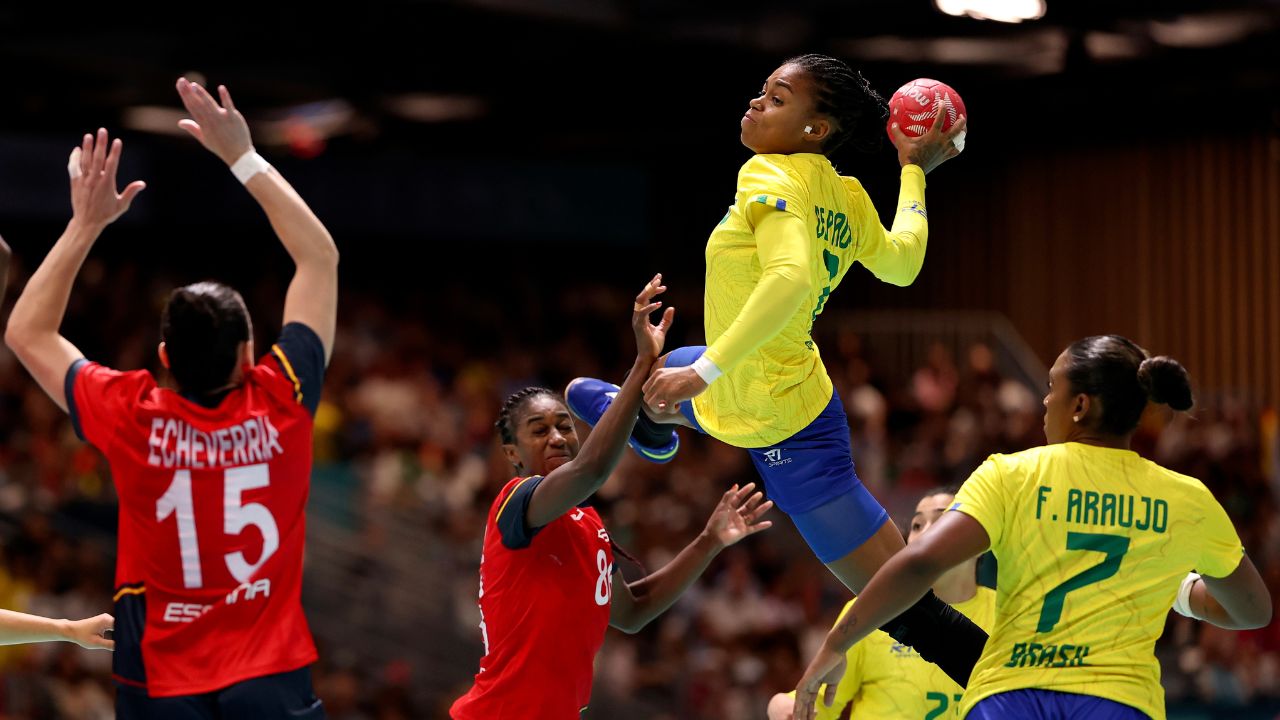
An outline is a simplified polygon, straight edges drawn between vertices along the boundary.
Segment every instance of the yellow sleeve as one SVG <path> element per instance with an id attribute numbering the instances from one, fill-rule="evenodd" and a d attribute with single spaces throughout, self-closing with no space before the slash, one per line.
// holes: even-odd
<path id="1" fill-rule="evenodd" d="M 928 236 L 928 226 L 924 192 L 926 184 L 923 171 L 914 164 L 902 167 L 898 210 L 890 230 L 886 230 L 881 226 L 873 227 L 869 235 L 869 241 L 859 248 L 856 259 L 882 281 L 899 286 L 909 286 L 918 275 L 924 262 Z M 869 217 L 878 218 L 868 196 L 864 192 L 862 196 Z"/>
<path id="2" fill-rule="evenodd" d="M 1005 504 L 1005 496 L 1003 478 L 995 456 L 991 456 L 977 469 L 969 477 L 955 496 L 953 504 L 949 510 L 961 512 L 975 519 L 988 534 L 992 549 L 998 545 L 1004 528 Z"/>
<path id="3" fill-rule="evenodd" d="M 1206 490 L 1208 508 L 1202 522 L 1197 525 L 1201 538 L 1198 544 L 1201 549 L 1200 557 L 1195 567 L 1196 571 L 1203 575 L 1214 578 L 1226 577 L 1236 570 L 1243 557 L 1244 551 L 1241 541 L 1230 519 L 1219 502 Z"/>
<path id="4" fill-rule="evenodd" d="M 747 217 L 754 231 L 762 272 L 761 277 L 737 316 L 721 336 L 709 346 L 704 355 L 723 372 L 727 372 L 745 357 L 786 327 L 811 292 L 811 279 L 808 267 L 809 240 L 806 221 L 789 212 L 780 212 L 770 205 L 749 202 Z"/>

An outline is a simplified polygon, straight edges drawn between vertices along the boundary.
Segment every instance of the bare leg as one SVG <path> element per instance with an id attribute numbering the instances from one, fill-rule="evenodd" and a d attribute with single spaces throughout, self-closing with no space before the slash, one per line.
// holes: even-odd
<path id="1" fill-rule="evenodd" d="M 906 546 L 899 530 L 891 520 L 886 520 L 871 538 L 845 556 L 826 564 L 832 573 L 855 594 L 860 592 L 879 568 L 891 557 Z"/>

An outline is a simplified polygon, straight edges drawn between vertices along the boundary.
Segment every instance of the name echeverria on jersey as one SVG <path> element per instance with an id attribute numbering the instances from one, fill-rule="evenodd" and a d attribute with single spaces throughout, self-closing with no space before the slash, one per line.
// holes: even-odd
<path id="1" fill-rule="evenodd" d="M 210 432 L 200 430 L 179 419 L 157 417 L 152 420 L 148 443 L 149 449 L 147 461 L 149 465 L 159 467 L 210 468 L 268 462 L 284 451 L 279 442 L 279 433 L 268 417 L 264 415 L 252 417 L 242 422 Z"/>

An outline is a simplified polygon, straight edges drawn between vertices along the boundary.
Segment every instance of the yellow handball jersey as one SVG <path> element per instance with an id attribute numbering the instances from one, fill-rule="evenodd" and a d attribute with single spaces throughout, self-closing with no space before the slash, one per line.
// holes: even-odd
<path id="1" fill-rule="evenodd" d="M 958 717 L 964 690 L 935 665 L 924 660 L 912 649 L 898 643 L 882 631 L 877 630 L 848 650 L 846 672 L 837 687 L 836 699 L 829 709 L 823 703 L 819 692 L 817 720 L 837 720 L 852 702 L 851 719 L 874 718 L 884 720 L 949 720 Z M 995 613 L 995 591 L 979 585 L 973 598 L 952 606 L 985 630 L 991 630 Z M 841 614 L 843 619 L 857 600 L 848 602 Z"/>
<path id="2" fill-rule="evenodd" d="M 832 399 L 833 387 L 809 332 L 816 318 L 853 263 L 860 262 L 881 280 L 899 285 L 910 285 L 922 266 L 927 240 L 923 171 L 910 164 L 902 169 L 899 206 L 891 232 L 885 230 L 867 193 L 856 179 L 840 176 L 825 156 L 819 154 L 755 155 L 739 171 L 735 201 L 711 235 L 707 245 L 704 307 L 707 356 L 724 374 L 693 400 L 695 416 L 709 434 L 727 443 L 746 448 L 768 447 L 797 433 L 814 420 Z"/>
<path id="3" fill-rule="evenodd" d="M 986 531 L 999 564 L 995 625 L 963 699 L 963 714 L 988 695 L 1031 688 L 1086 694 L 1129 705 L 1158 720 L 1165 718 L 1164 701 L 1154 649 L 1183 578 L 1193 569 L 1212 578 L 1232 574 L 1243 557 L 1242 543 L 1224 510 L 1201 481 L 1170 471 L 1129 451 L 1066 442 L 987 459 L 968 479 L 950 507 L 976 519 Z"/>

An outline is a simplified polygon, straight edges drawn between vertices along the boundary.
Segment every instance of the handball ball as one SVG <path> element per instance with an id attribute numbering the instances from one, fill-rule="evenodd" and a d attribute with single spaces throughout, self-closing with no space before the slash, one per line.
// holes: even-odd
<path id="1" fill-rule="evenodd" d="M 958 93 L 952 88 L 944 83 L 929 78 L 920 78 L 907 83 L 895 92 L 889 102 L 890 115 L 886 128 L 888 132 L 893 123 L 897 123 L 904 134 L 910 137 L 918 137 L 928 132 L 934 122 L 937 103 L 945 96 L 950 102 L 943 116 L 943 131 L 948 131 L 960 115 L 967 115 L 963 101 Z M 962 149 L 963 139 L 957 135 L 956 142 L 957 147 Z"/>

